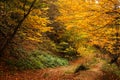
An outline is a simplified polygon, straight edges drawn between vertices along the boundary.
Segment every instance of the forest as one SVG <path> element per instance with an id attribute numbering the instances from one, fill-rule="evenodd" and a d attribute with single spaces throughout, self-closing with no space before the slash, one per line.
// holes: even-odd
<path id="1" fill-rule="evenodd" d="M 120 80 L 120 0 L 0 0 L 0 80 Z"/>

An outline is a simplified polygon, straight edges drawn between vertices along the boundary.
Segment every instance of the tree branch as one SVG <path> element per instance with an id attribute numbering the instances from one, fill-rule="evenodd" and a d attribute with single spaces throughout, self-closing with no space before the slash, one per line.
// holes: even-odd
<path id="1" fill-rule="evenodd" d="M 11 36 L 7 39 L 3 45 L 0 50 L 0 56 L 4 55 L 3 54 L 3 50 L 4 51 L 11 41 L 15 36 L 18 31 L 18 30 L 21 26 L 22 24 L 29 14 L 31 12 L 32 8 L 34 5 L 36 1 L 37 0 L 34 0 L 31 5 L 29 9 L 26 14 L 25 14 L 23 18 L 18 24 L 15 28 L 14 31 Z"/>

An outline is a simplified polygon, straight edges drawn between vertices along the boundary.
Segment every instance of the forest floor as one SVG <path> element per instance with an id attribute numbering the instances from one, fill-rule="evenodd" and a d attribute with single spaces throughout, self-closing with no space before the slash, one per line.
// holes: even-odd
<path id="1" fill-rule="evenodd" d="M 54 68 L 50 68 L 38 70 L 32 70 L 24 71 L 20 71 L 15 73 L 3 72 L 5 74 L 0 75 L 0 80 L 120 80 L 120 79 L 117 79 L 117 77 L 111 73 L 107 73 L 103 71 L 102 72 L 102 67 L 104 63 L 105 62 L 101 62 L 101 61 L 97 63 L 88 70 L 82 70 L 76 73 L 73 73 L 74 69 L 76 69 L 76 66 L 81 65 L 79 64 L 85 63 L 81 60 L 75 60 L 77 61 L 73 61 L 72 64 L 71 62 L 69 66 L 65 66 Z M 0 73 L 2 73 L 1 71 Z"/>

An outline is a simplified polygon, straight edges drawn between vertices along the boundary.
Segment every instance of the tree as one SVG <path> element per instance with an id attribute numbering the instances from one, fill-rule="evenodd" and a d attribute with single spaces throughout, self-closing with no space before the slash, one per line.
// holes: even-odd
<path id="1" fill-rule="evenodd" d="M 120 55 L 120 40 L 119 33 L 120 33 L 119 29 L 120 11 L 119 4 L 119 0 L 102 0 L 96 3 L 96 2 L 89 0 L 75 0 L 77 1 L 72 0 L 66 1 L 68 0 L 58 0 L 59 10 L 61 14 L 57 19 L 57 20 L 61 21 L 65 24 L 66 28 L 66 30 L 71 30 L 73 27 L 77 29 L 78 30 L 74 30 L 74 32 L 78 32 L 79 30 L 79 33 L 74 33 L 76 34 L 80 34 L 81 37 L 81 34 L 86 35 L 87 41 L 85 43 L 93 45 L 97 45 L 106 50 L 111 54 L 117 56 L 115 63 Z M 75 39 L 76 40 L 75 36 L 73 36 Z M 81 42 L 80 40 L 80 42 L 78 41 L 80 44 Z M 79 45 L 77 43 L 75 44 Z M 114 60 L 114 57 L 113 58 Z"/>
<path id="2" fill-rule="evenodd" d="M 1 9 L 2 7 L 1 13 L 2 11 L 2 17 L 7 17 L 7 16 L 10 18 L 7 18 L 11 21 L 6 21 L 6 18 L 5 19 L 3 18 L 4 19 L 2 23 L 0 24 L 2 28 L 9 28 L 9 29 L 13 31 L 11 32 L 5 32 L 5 35 L 4 32 L 3 33 L 1 28 L 1 32 L 2 36 L 6 38 L 3 43 L 1 46 L 0 51 L 0 56 L 4 55 L 3 54 L 3 52 L 11 41 L 15 36 L 20 28 L 22 24 L 27 17 L 30 13 L 36 1 L 37 0 L 33 0 L 29 8 L 27 10 L 26 8 L 26 4 L 27 0 L 23 1 L 24 2 L 14 0 L 12 4 L 15 4 L 13 6 L 8 4 L 10 1 L 5 1 L 1 2 L 2 5 Z M 21 7 L 24 11 L 24 14 L 22 16 L 18 16 L 18 15 L 17 11 L 15 14 L 12 10 L 16 9 L 14 10 L 19 9 L 19 11 Z M 16 5 L 16 3 L 19 3 L 21 5 Z M 19 18 L 22 17 L 19 21 L 18 17 Z M 19 14 L 21 14 L 20 11 Z M 14 7 L 16 8 L 11 8 Z M 17 21 L 16 19 L 17 17 Z M 6 34 L 6 37 L 5 36 Z"/>

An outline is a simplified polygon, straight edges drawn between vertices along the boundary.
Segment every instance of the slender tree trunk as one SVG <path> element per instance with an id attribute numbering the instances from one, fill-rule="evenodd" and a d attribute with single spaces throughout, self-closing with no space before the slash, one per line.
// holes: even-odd
<path id="1" fill-rule="evenodd" d="M 5 41 L 0 50 L 0 57 L 5 54 L 3 53 L 6 48 L 15 36 L 18 31 L 18 30 L 21 26 L 22 24 L 29 14 L 31 12 L 32 8 L 34 5 L 36 1 L 37 0 L 34 0 L 31 5 L 30 8 L 29 8 L 27 13 L 25 14 L 24 15 L 23 19 L 21 20 L 15 28 L 14 31 L 11 36 L 7 39 Z"/>

